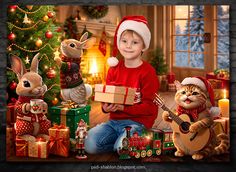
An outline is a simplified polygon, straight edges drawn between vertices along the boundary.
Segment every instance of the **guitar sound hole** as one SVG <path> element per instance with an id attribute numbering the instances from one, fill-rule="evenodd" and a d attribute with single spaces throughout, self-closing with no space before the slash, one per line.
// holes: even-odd
<path id="1" fill-rule="evenodd" d="M 184 123 L 181 123 L 180 128 L 181 132 L 186 133 L 190 132 L 189 131 L 190 123 L 186 122 L 182 122 Z"/>

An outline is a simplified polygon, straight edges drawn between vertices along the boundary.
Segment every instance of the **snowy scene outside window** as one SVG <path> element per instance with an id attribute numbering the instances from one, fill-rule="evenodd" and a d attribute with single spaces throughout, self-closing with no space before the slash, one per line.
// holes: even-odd
<path id="1" fill-rule="evenodd" d="M 217 31 L 215 35 L 215 37 L 217 45 L 216 47 L 217 47 L 216 55 L 218 64 L 218 68 L 225 69 L 229 69 L 229 6 L 217 6 L 217 14 L 215 22 L 217 23 Z"/>
<path id="2" fill-rule="evenodd" d="M 175 6 L 173 21 L 174 22 L 173 39 L 173 48 L 174 66 L 179 67 L 183 67 L 204 69 L 204 52 L 204 5 L 198 5 L 196 6 Z M 212 26 L 216 27 L 214 35 L 214 46 L 215 51 L 214 55 L 217 60 L 217 68 L 229 68 L 229 6 L 215 6 L 216 11 L 214 15 L 214 25 L 212 21 Z"/>

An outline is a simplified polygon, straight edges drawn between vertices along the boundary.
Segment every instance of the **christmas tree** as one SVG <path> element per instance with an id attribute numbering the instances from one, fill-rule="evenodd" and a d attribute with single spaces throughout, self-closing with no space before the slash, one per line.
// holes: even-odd
<path id="1" fill-rule="evenodd" d="M 156 74 L 158 75 L 162 75 L 166 74 L 166 73 L 168 69 L 168 67 L 166 63 L 165 64 L 164 56 L 162 52 L 162 49 L 161 48 L 157 48 L 153 53 L 152 57 L 150 61 L 150 63 L 154 68 L 156 70 Z"/>
<path id="2" fill-rule="evenodd" d="M 39 63 L 38 72 L 43 78 L 43 82 L 47 85 L 48 89 L 44 96 L 44 101 L 48 103 L 48 105 L 56 105 L 59 100 L 60 91 L 59 76 L 59 69 L 56 65 L 54 61 L 54 57 L 59 56 L 60 36 L 61 38 L 60 27 L 56 22 L 55 13 L 55 6 L 35 6 L 31 5 L 27 6 L 14 5 L 8 7 L 8 49 L 8 56 L 15 55 L 21 58 L 27 69 L 29 69 L 33 57 L 38 53 L 40 53 L 39 59 Z M 8 102 L 14 102 L 17 97 L 15 90 L 18 81 L 15 73 L 11 69 L 10 71 L 11 65 L 8 59 L 7 84 Z"/>

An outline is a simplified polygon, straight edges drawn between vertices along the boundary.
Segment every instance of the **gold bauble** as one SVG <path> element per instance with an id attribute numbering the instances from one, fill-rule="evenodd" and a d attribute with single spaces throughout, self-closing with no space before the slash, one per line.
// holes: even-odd
<path id="1" fill-rule="evenodd" d="M 42 45 L 42 41 L 39 37 L 38 39 L 35 43 L 35 44 L 37 47 L 41 47 Z"/>
<path id="2" fill-rule="evenodd" d="M 34 5 L 26 5 L 27 9 L 32 10 L 33 6 Z"/>
<path id="3" fill-rule="evenodd" d="M 59 100 L 55 97 L 52 101 L 51 101 L 53 105 L 57 105 L 57 104 Z"/>
<path id="4" fill-rule="evenodd" d="M 47 22 L 49 18 L 46 14 L 43 18 L 43 21 Z"/>

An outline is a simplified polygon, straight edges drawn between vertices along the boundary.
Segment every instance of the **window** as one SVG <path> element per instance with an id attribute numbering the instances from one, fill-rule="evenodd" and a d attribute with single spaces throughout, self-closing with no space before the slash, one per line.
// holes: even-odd
<path id="1" fill-rule="evenodd" d="M 216 50 L 214 54 L 214 55 L 217 60 L 217 68 L 224 69 L 228 69 L 229 71 L 229 6 L 223 5 L 221 5 L 216 7 L 216 13 L 214 21 L 216 22 L 215 24 L 216 28 L 214 34 L 215 44 Z"/>
<path id="2" fill-rule="evenodd" d="M 204 41 L 203 37 L 204 31 L 204 6 L 199 5 L 197 6 L 176 6 L 174 7 L 173 26 L 174 26 L 173 33 L 173 48 L 174 66 L 179 67 L 200 68 L 204 68 Z"/>
<path id="3" fill-rule="evenodd" d="M 189 6 L 185 5 L 185 6 L 173 6 L 172 20 L 173 24 L 172 33 L 172 43 L 173 47 L 172 51 L 173 59 L 173 67 L 183 67 L 191 69 L 203 69 L 208 65 L 205 58 L 210 57 L 214 57 L 214 67 L 222 69 L 229 69 L 229 6 L 225 5 L 213 6 L 209 9 L 205 9 L 203 5 Z M 204 31 L 206 28 L 207 21 L 211 22 L 214 19 L 214 23 L 207 24 L 213 27 L 207 29 L 209 33 L 209 29 L 214 40 L 207 44 L 212 44 L 212 53 L 206 52 L 206 43 L 204 46 Z M 205 13 L 206 13 L 214 18 L 209 20 L 204 19 L 206 17 Z"/>

